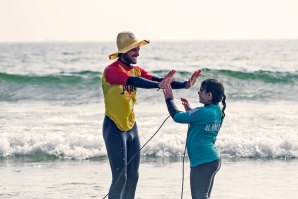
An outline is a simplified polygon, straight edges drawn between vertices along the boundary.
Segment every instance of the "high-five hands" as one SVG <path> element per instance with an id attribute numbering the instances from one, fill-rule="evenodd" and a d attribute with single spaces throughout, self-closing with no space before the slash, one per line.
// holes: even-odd
<path id="1" fill-rule="evenodd" d="M 176 71 L 175 70 L 171 70 L 168 74 L 166 74 L 162 81 L 159 83 L 159 89 L 163 89 L 167 86 L 171 84 L 174 80 L 173 74 L 174 75 Z"/>
<path id="2" fill-rule="evenodd" d="M 195 71 L 189 80 L 188 80 L 186 88 L 187 89 L 194 85 L 197 79 L 201 74 L 201 70 L 196 70 L 198 71 Z"/>
<path id="3" fill-rule="evenodd" d="M 166 74 L 162 81 L 159 83 L 159 87 L 158 91 L 160 89 L 164 89 L 168 86 L 172 84 L 171 83 L 176 79 L 173 77 L 176 71 L 175 70 L 171 70 L 168 74 Z M 187 89 L 194 85 L 197 79 L 201 74 L 201 70 L 196 70 L 198 71 L 195 71 L 187 82 L 186 89 Z"/>

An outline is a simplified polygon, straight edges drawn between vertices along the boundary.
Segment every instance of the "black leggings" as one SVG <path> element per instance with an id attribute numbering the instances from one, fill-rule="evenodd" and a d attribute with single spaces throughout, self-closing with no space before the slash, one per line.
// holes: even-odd
<path id="1" fill-rule="evenodd" d="M 131 162 L 127 166 L 127 164 L 131 157 L 138 152 L 140 148 L 140 144 L 136 122 L 132 129 L 126 132 L 119 130 L 113 121 L 107 116 L 105 116 L 103 126 L 103 135 L 106 147 L 110 165 L 112 173 L 112 181 L 109 192 L 109 199 L 133 199 L 134 197 L 139 175 L 138 172 L 140 160 L 140 154 L 138 153 Z M 119 176 L 124 168 L 124 171 L 119 179 Z"/>
<path id="2" fill-rule="evenodd" d="M 190 177 L 190 181 L 191 189 L 192 199 L 206 199 L 210 198 L 211 193 L 213 185 L 215 175 L 220 168 L 221 164 L 221 159 L 219 159 L 214 161 L 206 163 L 201 164 L 197 166 L 191 168 Z"/>

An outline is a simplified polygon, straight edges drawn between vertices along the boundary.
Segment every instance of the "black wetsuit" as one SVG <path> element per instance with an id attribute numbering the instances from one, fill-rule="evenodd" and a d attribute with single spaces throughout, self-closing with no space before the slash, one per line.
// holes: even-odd
<path id="1" fill-rule="evenodd" d="M 109 199 L 118 199 L 122 198 L 125 199 L 134 198 L 135 191 L 139 176 L 138 171 L 140 159 L 140 154 L 136 152 L 138 152 L 140 148 L 140 143 L 138 133 L 137 124 L 135 123 L 132 129 L 126 132 L 120 131 L 115 124 L 109 117 L 105 116 L 103 126 L 103 135 L 109 159 L 112 172 L 112 183 L 109 194 Z M 124 168 L 125 169 L 123 174 L 119 177 Z M 131 162 L 127 165 L 129 159 Z M 135 157 L 131 160 L 131 159 L 135 154 Z"/>

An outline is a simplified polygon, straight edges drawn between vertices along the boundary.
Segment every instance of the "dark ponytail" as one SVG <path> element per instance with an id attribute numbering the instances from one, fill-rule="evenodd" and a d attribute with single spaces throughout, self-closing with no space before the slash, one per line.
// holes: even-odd
<path id="1" fill-rule="evenodd" d="M 222 123 L 225 116 L 225 112 L 224 112 L 226 108 L 226 101 L 225 103 L 226 97 L 224 93 L 222 101 L 223 108 L 222 106 L 222 112 L 221 123 Z"/>
<path id="2" fill-rule="evenodd" d="M 225 116 L 225 112 L 224 112 L 226 108 L 226 97 L 224 92 L 224 88 L 223 84 L 219 81 L 215 79 L 206 79 L 201 83 L 201 87 L 207 92 L 211 92 L 213 97 L 212 104 L 217 104 L 220 102 L 222 102 L 223 107 L 222 108 L 222 112 L 221 123 L 222 123 Z"/>

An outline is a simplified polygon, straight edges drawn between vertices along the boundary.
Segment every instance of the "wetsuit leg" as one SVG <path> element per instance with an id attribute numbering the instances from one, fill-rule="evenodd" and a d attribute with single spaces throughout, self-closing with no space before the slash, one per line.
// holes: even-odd
<path id="1" fill-rule="evenodd" d="M 139 168 L 140 158 L 140 153 L 138 152 L 140 148 L 140 143 L 138 133 L 137 124 L 135 123 L 134 127 L 128 132 L 127 133 L 128 138 L 127 141 L 127 161 L 131 161 L 127 167 L 127 180 L 124 191 L 123 195 L 123 199 L 133 199 L 135 195 L 135 192 L 139 176 L 139 171 L 138 173 Z"/>
<path id="2" fill-rule="evenodd" d="M 215 174 L 216 174 L 220 167 L 220 165 L 221 159 L 199 165 L 191 168 L 190 177 L 190 181 L 191 189 L 192 199 L 208 199 L 210 196 L 213 183 Z"/>
<path id="3" fill-rule="evenodd" d="M 125 186 L 127 178 L 127 173 L 125 170 L 122 174 L 121 177 L 119 177 L 123 169 L 126 167 L 127 153 L 126 137 L 124 132 L 120 131 L 115 124 L 109 117 L 105 116 L 103 126 L 103 135 L 106 147 L 110 165 L 112 173 L 112 181 L 109 192 L 109 199 L 121 199 L 122 197 L 122 192 Z"/>
<path id="4" fill-rule="evenodd" d="M 217 173 L 221 166 L 221 159 L 219 159 L 219 165 L 216 172 L 213 176 L 211 182 L 211 184 L 209 189 L 208 198 L 212 197 L 211 196 L 211 192 L 213 187 L 215 175 Z"/>
<path id="5" fill-rule="evenodd" d="M 136 122 L 132 129 L 126 132 L 119 130 L 113 121 L 109 117 L 105 116 L 103 127 L 103 135 L 109 159 L 111 169 L 112 173 L 112 183 L 110 187 L 109 195 L 109 199 L 133 199 L 134 197 L 137 184 L 138 180 L 138 172 L 140 159 L 140 155 L 138 152 L 140 148 L 140 144 Z M 120 178 L 119 177 L 123 169 L 125 169 Z M 129 159 L 133 158 L 131 161 Z M 127 166 L 129 160 L 130 162 Z"/>

